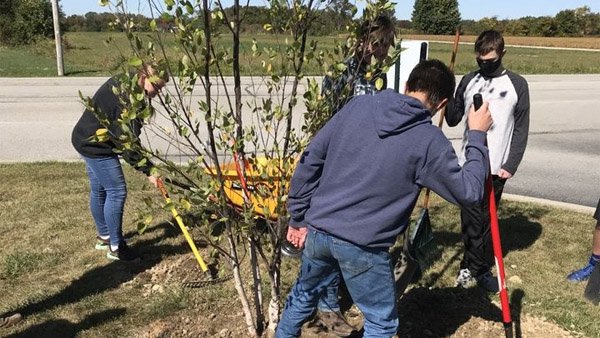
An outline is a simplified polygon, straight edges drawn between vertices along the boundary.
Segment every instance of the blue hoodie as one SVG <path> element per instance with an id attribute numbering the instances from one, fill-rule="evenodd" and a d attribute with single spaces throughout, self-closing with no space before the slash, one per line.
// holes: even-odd
<path id="1" fill-rule="evenodd" d="M 485 146 L 486 133 L 479 131 L 468 131 L 469 144 L 466 150 L 467 161 L 460 167 L 452 146 L 440 129 L 432 125 L 430 113 L 419 100 L 387 89 L 377 94 L 358 96 L 349 101 L 315 136 L 303 154 L 293 175 L 288 200 L 291 226 L 302 227 L 308 226 L 361 246 L 372 247 L 390 247 L 395 241 L 396 237 L 406 229 L 421 188 L 426 186 L 452 203 L 467 206 L 482 202 L 484 183 L 488 167 L 488 152 Z"/>

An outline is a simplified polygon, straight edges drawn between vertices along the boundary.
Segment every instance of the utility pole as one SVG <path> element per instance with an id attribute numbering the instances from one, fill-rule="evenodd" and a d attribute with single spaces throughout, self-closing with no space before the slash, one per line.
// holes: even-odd
<path id="1" fill-rule="evenodd" d="M 59 23 L 59 19 L 58 0 L 51 0 L 53 13 L 53 19 L 55 40 L 56 50 L 57 64 L 58 76 L 64 76 L 64 70 L 63 55 L 62 42 Z"/>

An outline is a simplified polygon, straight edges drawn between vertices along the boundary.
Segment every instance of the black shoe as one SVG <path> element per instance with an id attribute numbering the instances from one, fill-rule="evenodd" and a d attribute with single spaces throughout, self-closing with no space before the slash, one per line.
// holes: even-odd
<path id="1" fill-rule="evenodd" d="M 116 251 L 113 251 L 111 247 L 107 253 L 107 258 L 112 260 L 131 261 L 137 261 L 141 259 L 141 256 L 127 246 L 126 242 L 121 242 L 121 243 Z"/>
<path id="2" fill-rule="evenodd" d="M 494 277 L 490 271 L 487 272 L 476 277 L 477 285 L 481 288 L 489 292 L 498 293 L 499 291 L 499 287 L 498 280 L 495 276 Z"/>

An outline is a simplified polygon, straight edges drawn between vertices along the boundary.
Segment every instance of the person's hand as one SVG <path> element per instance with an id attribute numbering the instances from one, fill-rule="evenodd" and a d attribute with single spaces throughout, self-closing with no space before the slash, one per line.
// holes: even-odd
<path id="1" fill-rule="evenodd" d="M 491 126 L 493 122 L 489 108 L 488 110 L 489 102 L 484 102 L 482 106 L 481 106 L 479 110 L 475 111 L 473 104 L 470 109 L 467 121 L 469 130 L 476 130 L 480 131 L 487 132 Z"/>
<path id="2" fill-rule="evenodd" d="M 503 179 L 510 179 L 513 175 L 509 172 L 503 169 L 499 169 L 501 170 L 498 173 L 498 177 L 499 177 Z"/>
<path id="3" fill-rule="evenodd" d="M 159 178 L 155 176 L 151 175 L 147 176 L 147 177 L 149 181 L 154 187 L 158 188 L 158 182 Z"/>
<path id="4" fill-rule="evenodd" d="M 304 244 L 308 230 L 307 226 L 302 228 L 297 228 L 290 226 L 289 225 L 286 239 L 297 248 L 301 249 L 302 248 L 304 247 Z"/>

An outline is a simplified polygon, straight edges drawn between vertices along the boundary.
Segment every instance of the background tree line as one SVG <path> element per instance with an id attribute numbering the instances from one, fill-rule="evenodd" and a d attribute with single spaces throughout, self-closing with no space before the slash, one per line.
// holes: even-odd
<path id="1" fill-rule="evenodd" d="M 463 20 L 461 24 L 463 33 L 473 35 L 487 29 L 495 29 L 504 32 L 505 35 L 514 36 L 535 36 L 554 37 L 558 36 L 569 37 L 576 37 L 600 35 L 600 13 L 593 13 L 587 5 L 581 8 L 562 10 L 553 17 L 548 16 L 536 17 L 529 16 L 510 20 L 506 19 L 500 20 L 496 17 L 488 17 L 477 20 Z"/>
<path id="2" fill-rule="evenodd" d="M 410 24 L 407 28 L 406 22 L 402 28 L 403 32 L 412 33 L 417 32 L 431 34 L 454 34 L 456 27 L 460 25 L 462 33 L 468 35 L 477 35 L 484 30 L 493 29 L 500 31 L 509 36 L 534 36 L 553 37 L 557 36 L 574 37 L 600 35 L 600 13 L 593 13 L 588 6 L 572 9 L 566 9 L 559 12 L 554 17 L 548 16 L 535 17 L 529 16 L 516 19 L 508 19 L 500 20 L 496 17 L 485 17 L 479 20 L 461 20 L 457 0 L 415 0 Z"/>
<path id="3" fill-rule="evenodd" d="M 415 33 L 438 34 L 452 34 L 460 24 L 462 34 L 475 35 L 486 29 L 496 29 L 508 36 L 580 37 L 600 35 L 600 13 L 595 13 L 587 6 L 574 9 L 565 9 L 553 16 L 527 17 L 500 20 L 496 17 L 487 17 L 477 20 L 462 20 L 459 12 L 457 0 L 416 0 L 411 20 L 396 20 L 393 13 L 389 13 L 401 34 Z M 53 38 L 52 12 L 50 0 L 1 0 L 0 5 L 0 45 L 16 45 L 29 44 L 43 38 Z M 315 23 L 310 29 L 310 35 L 333 35 L 344 32 L 347 26 L 351 24 L 357 13 L 350 0 L 333 0 L 331 6 L 320 10 Z M 116 13 L 103 13 L 89 12 L 84 15 L 66 15 L 60 10 L 62 32 L 90 32 L 121 31 L 122 27 L 113 25 Z M 246 23 L 243 29 L 243 33 L 266 33 L 262 26 L 266 22 L 275 23 L 271 33 L 277 33 L 277 19 L 271 17 L 272 13 L 268 8 L 261 6 L 243 7 L 242 14 Z M 133 29 L 139 31 L 150 30 L 150 19 L 140 14 L 132 16 L 137 25 Z M 173 26 L 173 15 L 163 14 L 157 21 L 157 26 L 167 29 Z M 230 15 L 233 8 L 226 8 L 225 12 Z"/>
<path id="4" fill-rule="evenodd" d="M 574 37 L 600 35 L 600 13 L 591 12 L 590 7 L 586 6 L 574 9 L 566 9 L 559 12 L 554 17 L 548 16 L 533 17 L 529 16 L 516 19 L 498 19 L 498 17 L 487 17 L 477 20 L 461 20 L 456 0 L 435 0 L 432 6 L 418 7 L 427 2 L 417 0 L 415 4 L 412 20 L 394 20 L 397 28 L 403 33 L 453 34 L 456 26 L 460 25 L 462 34 L 475 35 L 486 29 L 496 29 L 509 36 L 536 36 L 553 37 L 557 36 Z M 355 15 L 349 0 L 337 0 L 337 6 L 321 10 L 317 23 L 311 30 L 312 35 L 328 35 L 344 32 L 345 28 L 352 20 Z M 100 13 L 90 12 L 84 15 L 73 15 L 61 18 L 64 30 L 73 32 L 90 31 L 94 32 L 121 29 L 111 27 L 111 23 L 114 19 L 114 13 Z M 258 6 L 249 6 L 244 11 L 247 24 L 243 29 L 248 32 L 264 32 L 263 25 L 269 18 L 269 11 L 266 7 Z M 140 24 L 138 29 L 147 29 L 148 25 L 143 25 L 144 22 L 149 23 L 150 19 L 137 14 L 135 21 Z M 159 23 L 168 26 L 171 19 L 167 16 L 159 18 Z M 231 7 L 224 11 L 232 11 Z"/>
<path id="5" fill-rule="evenodd" d="M 318 10 L 319 14 L 315 24 L 311 29 L 311 35 L 326 35 L 338 32 L 344 32 L 346 28 L 352 21 L 355 14 L 354 7 L 349 0 L 334 0 L 335 5 L 328 8 Z M 121 31 L 123 27 L 117 27 L 112 24 L 115 18 L 115 13 L 103 13 L 89 12 L 84 15 L 71 15 L 60 19 L 65 32 L 88 32 Z M 241 15 L 244 19 L 245 24 L 242 30 L 245 32 L 264 32 L 263 25 L 267 22 L 275 23 L 273 33 L 278 32 L 277 27 L 277 20 L 284 21 L 285 17 L 277 18 L 272 17 L 272 12 L 269 8 L 262 6 L 248 6 L 241 9 Z M 132 18 L 136 25 L 137 30 L 149 30 L 149 22 L 152 20 L 139 14 Z M 172 26 L 174 19 L 173 15 L 163 14 L 157 21 L 158 26 L 165 28 Z M 233 17 L 233 7 L 229 7 L 224 9 L 224 14 L 229 17 Z M 198 18 L 199 25 L 202 25 L 203 17 Z"/>

